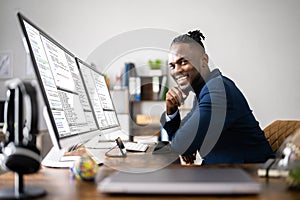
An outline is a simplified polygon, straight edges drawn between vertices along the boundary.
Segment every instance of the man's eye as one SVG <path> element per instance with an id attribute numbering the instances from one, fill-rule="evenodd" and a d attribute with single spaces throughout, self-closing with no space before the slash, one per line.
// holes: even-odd
<path id="1" fill-rule="evenodd" d="M 188 62 L 186 60 L 182 60 L 180 64 L 182 65 L 186 65 Z"/>
<path id="2" fill-rule="evenodd" d="M 175 67 L 175 65 L 171 64 L 169 64 L 169 68 L 172 69 L 176 68 Z"/>

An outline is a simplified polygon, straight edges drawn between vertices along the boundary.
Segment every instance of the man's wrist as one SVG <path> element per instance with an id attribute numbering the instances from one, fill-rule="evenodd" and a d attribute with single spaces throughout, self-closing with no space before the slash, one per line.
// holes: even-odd
<path id="1" fill-rule="evenodd" d="M 166 111 L 166 122 L 171 121 L 174 117 L 175 119 L 175 117 L 179 111 L 177 110 L 172 114 L 168 115 Z"/>

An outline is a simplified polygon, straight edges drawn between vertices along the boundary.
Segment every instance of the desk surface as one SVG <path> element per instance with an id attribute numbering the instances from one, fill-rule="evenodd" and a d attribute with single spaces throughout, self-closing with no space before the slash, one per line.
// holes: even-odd
<path id="1" fill-rule="evenodd" d="M 25 185 L 34 185 L 42 187 L 47 190 L 47 195 L 43 199 L 98 199 L 110 199 L 114 200 L 121 199 L 128 199 L 132 200 L 139 199 L 184 199 L 206 199 L 211 200 L 216 199 L 220 199 L 220 196 L 182 196 L 178 195 L 170 196 L 142 196 L 128 195 L 124 196 L 118 195 L 111 195 L 101 194 L 97 189 L 96 183 L 77 180 L 73 177 L 69 169 L 58 169 L 42 167 L 40 171 L 36 174 L 25 176 Z M 264 200 L 284 200 L 300 199 L 300 191 L 292 191 L 288 190 L 283 179 L 274 178 L 267 180 L 264 178 L 259 178 L 256 174 L 257 168 L 262 164 L 244 164 L 240 165 L 222 165 L 206 166 L 209 167 L 235 167 L 242 168 L 258 181 L 262 184 L 262 191 L 259 195 L 241 196 L 222 196 L 221 199 L 233 199 L 240 200 L 238 199 L 257 200 L 255 199 Z M 124 163 L 122 167 L 129 166 L 135 166 L 138 160 L 140 161 L 141 167 L 146 167 L 145 165 L 146 161 L 143 161 L 145 156 L 151 156 L 156 161 L 161 162 L 165 158 L 168 164 L 169 160 L 168 154 L 161 155 L 157 155 L 138 153 L 132 153 L 126 158 L 110 158 L 106 161 L 111 164 L 120 164 L 120 161 Z M 0 188 L 12 187 L 14 183 L 14 173 L 9 172 L 0 176 Z M 113 169 L 105 165 L 99 166 L 99 172 L 105 175 L 112 173 Z M 167 167 L 184 167 L 174 163 Z M 198 167 L 204 167 L 203 165 Z"/>

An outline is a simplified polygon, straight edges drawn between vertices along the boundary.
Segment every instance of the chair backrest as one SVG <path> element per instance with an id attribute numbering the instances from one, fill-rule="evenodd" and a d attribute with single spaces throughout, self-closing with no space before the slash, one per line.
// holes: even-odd
<path id="1" fill-rule="evenodd" d="M 264 130 L 265 135 L 273 151 L 276 152 L 281 145 L 287 137 L 296 132 L 297 129 L 300 129 L 300 120 L 276 120 L 266 127 Z"/>

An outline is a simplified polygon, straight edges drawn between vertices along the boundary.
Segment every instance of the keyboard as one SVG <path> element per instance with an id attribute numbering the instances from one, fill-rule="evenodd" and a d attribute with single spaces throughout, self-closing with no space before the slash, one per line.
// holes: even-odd
<path id="1" fill-rule="evenodd" d="M 141 152 L 145 152 L 148 148 L 149 146 L 146 144 L 131 142 L 126 142 L 124 145 L 126 150 L 129 151 Z"/>

